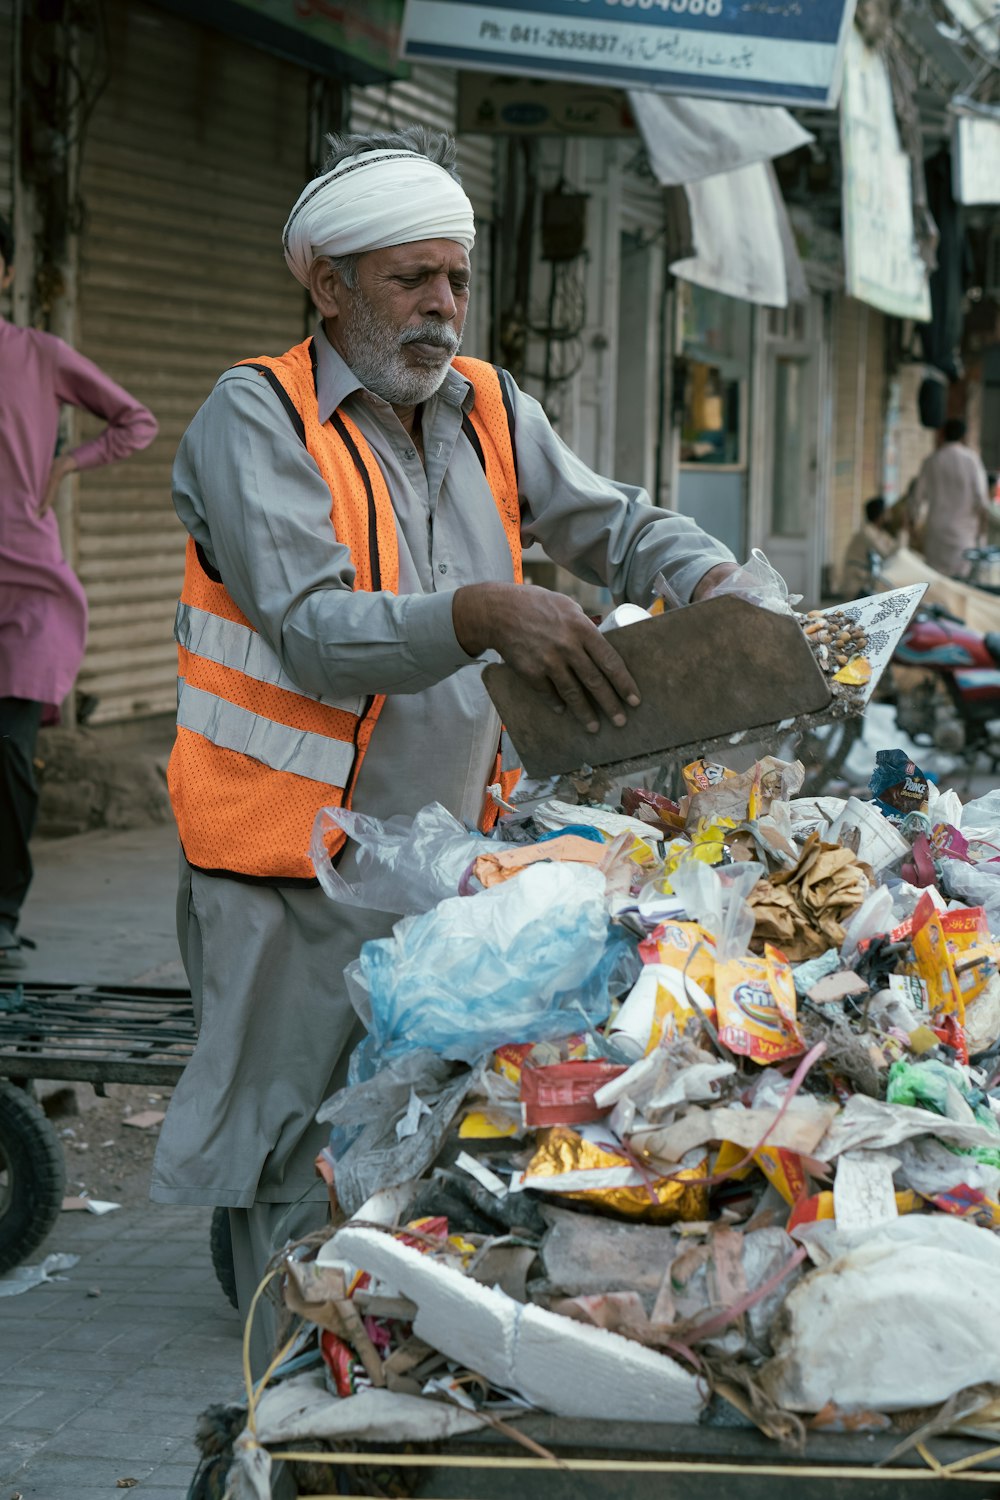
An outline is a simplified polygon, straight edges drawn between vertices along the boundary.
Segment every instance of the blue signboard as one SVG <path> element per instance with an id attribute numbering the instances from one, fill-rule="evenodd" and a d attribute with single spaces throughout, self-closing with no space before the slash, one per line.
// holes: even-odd
<path id="1" fill-rule="evenodd" d="M 834 107 L 839 93 L 844 47 L 856 0 L 407 0 L 401 54 L 408 59 L 442 62 L 457 67 L 746 101 Z"/>

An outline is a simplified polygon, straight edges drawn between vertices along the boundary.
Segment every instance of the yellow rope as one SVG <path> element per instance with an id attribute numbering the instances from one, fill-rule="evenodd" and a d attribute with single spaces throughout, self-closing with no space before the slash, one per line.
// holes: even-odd
<path id="1" fill-rule="evenodd" d="M 977 1463 L 986 1463 L 1000 1458 L 1000 1445 L 942 1466 L 941 1471 L 942 1477 L 950 1478 L 957 1476 Z"/>
<path id="2" fill-rule="evenodd" d="M 940 1477 L 942 1473 L 942 1466 L 933 1454 L 929 1450 L 924 1443 L 916 1443 L 915 1450 L 925 1462 L 933 1473 Z"/>
<path id="3" fill-rule="evenodd" d="M 288 1355 L 295 1342 L 295 1334 L 291 1337 L 272 1359 L 260 1381 L 255 1384 L 252 1377 L 250 1358 L 250 1344 L 254 1318 L 261 1298 L 272 1280 L 283 1272 L 283 1266 L 278 1266 L 266 1274 L 258 1286 L 251 1301 L 243 1332 L 242 1362 L 244 1382 L 247 1395 L 247 1427 L 256 1440 L 256 1408 L 257 1402 L 275 1371 Z"/>
<path id="4" fill-rule="evenodd" d="M 996 1470 L 944 1469 L 928 1454 L 929 1468 L 910 1469 L 794 1464 L 770 1464 L 677 1460 L 563 1459 L 559 1465 L 546 1460 L 533 1458 L 503 1458 L 490 1455 L 410 1454 L 375 1452 L 306 1452 L 295 1450 L 272 1450 L 272 1458 L 285 1461 L 339 1464 L 377 1465 L 419 1468 L 458 1468 L 516 1470 L 550 1470 L 557 1467 L 588 1473 L 617 1473 L 751 1475 L 809 1479 L 864 1479 L 904 1481 L 926 1481 L 952 1477 L 958 1482 L 997 1482 L 1000 1476 Z M 972 1463 L 993 1456 L 994 1449 L 983 1455 L 975 1455 L 963 1462 Z"/>
<path id="5" fill-rule="evenodd" d="M 723 1474 L 744 1475 L 748 1473 L 783 1478 L 821 1479 L 825 1478 L 923 1481 L 943 1479 L 980 1483 L 997 1479 L 997 1470 L 975 1470 L 974 1465 L 1000 1459 L 1000 1446 L 981 1451 L 943 1466 L 922 1442 L 915 1447 L 927 1466 L 923 1469 L 882 1468 L 793 1464 L 742 1464 L 726 1462 L 672 1460 L 557 1459 L 416 1453 L 403 1455 L 377 1452 L 311 1452 L 270 1450 L 273 1461 L 339 1464 L 386 1465 L 391 1467 L 532 1470 L 562 1469 L 596 1473 Z M 296 1343 L 297 1332 L 275 1354 L 258 1383 L 253 1381 L 250 1359 L 250 1343 L 254 1319 L 260 1301 L 271 1281 L 284 1271 L 280 1265 L 266 1274 L 254 1292 L 243 1331 L 242 1363 L 247 1399 L 247 1428 L 257 1443 L 256 1406 L 272 1377 Z M 314 1500 L 342 1500 L 338 1495 L 318 1496 Z M 356 1500 L 374 1500 L 374 1497 L 360 1496 Z"/>

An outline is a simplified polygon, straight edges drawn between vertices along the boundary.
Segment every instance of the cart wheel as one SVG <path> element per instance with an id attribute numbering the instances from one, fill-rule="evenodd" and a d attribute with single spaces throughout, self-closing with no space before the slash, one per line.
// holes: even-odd
<path id="1" fill-rule="evenodd" d="M 65 1166 L 60 1140 L 41 1107 L 23 1090 L 6 1081 L 0 1081 L 0 1273 L 6 1272 L 24 1260 L 48 1235 L 60 1214 L 65 1184 Z"/>
<path id="2" fill-rule="evenodd" d="M 233 1307 L 238 1309 L 238 1304 L 232 1242 L 231 1226 L 228 1209 L 217 1208 L 213 1211 L 210 1233 L 210 1246 L 213 1268 L 219 1285 Z"/>

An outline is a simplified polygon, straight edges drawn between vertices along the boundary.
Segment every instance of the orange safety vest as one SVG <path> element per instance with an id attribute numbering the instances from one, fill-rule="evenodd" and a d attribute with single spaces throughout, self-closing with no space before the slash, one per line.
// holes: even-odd
<path id="1" fill-rule="evenodd" d="M 169 790 L 184 853 L 190 864 L 206 872 L 278 883 L 314 882 L 315 876 L 308 854 L 316 812 L 325 806 L 349 806 L 385 695 L 342 700 L 303 693 L 284 671 L 278 658 L 241 611 L 190 536 L 176 626 L 179 678 L 177 736 L 168 769 Z M 326 424 L 319 423 L 311 338 L 279 357 L 245 361 L 272 384 L 331 491 L 332 536 L 349 548 L 359 591 L 398 591 L 398 548 L 394 514 L 384 476 L 362 433 L 345 413 L 337 409 Z M 510 546 L 515 580 L 522 582 L 519 504 L 510 407 L 498 370 L 485 362 L 462 357 L 452 363 L 474 386 L 475 403 L 462 425 L 483 468 Z M 504 735 L 493 773 L 501 796 L 508 797 L 520 773 L 503 765 Z M 480 825 L 485 830 L 495 824 L 498 808 L 489 788 Z M 347 836 L 338 831 L 326 841 L 331 858 L 339 854 Z"/>

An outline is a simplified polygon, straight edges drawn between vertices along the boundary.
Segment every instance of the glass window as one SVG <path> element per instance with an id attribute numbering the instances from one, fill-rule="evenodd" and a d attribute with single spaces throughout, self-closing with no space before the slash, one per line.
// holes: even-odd
<path id="1" fill-rule="evenodd" d="M 773 435 L 774 448 L 773 467 L 772 534 L 780 537 L 795 538 L 806 536 L 809 507 L 806 479 L 806 360 L 779 356 L 775 360 L 774 388 Z"/>
<path id="2" fill-rule="evenodd" d="M 682 281 L 679 285 L 683 361 L 681 373 L 682 391 L 680 462 L 712 466 L 742 466 L 745 462 L 743 435 L 747 427 L 744 409 L 750 364 L 752 310 L 748 304 Z"/>

